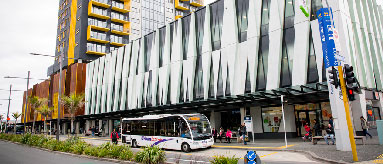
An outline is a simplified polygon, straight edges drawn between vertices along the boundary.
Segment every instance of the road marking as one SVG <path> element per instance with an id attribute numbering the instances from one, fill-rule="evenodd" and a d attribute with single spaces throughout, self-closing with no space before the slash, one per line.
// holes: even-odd
<path id="1" fill-rule="evenodd" d="M 169 159 L 174 159 L 176 162 L 178 160 L 188 162 L 195 163 L 193 162 L 200 163 L 209 163 L 211 162 L 205 161 L 199 161 L 193 160 L 183 159 L 177 158 L 179 159 L 175 158 L 166 158 Z"/>
<path id="2" fill-rule="evenodd" d="M 278 153 L 279 152 L 272 152 L 274 153 L 267 154 L 259 157 L 261 157 L 261 158 L 266 156 L 271 155 Z"/>
<path id="3" fill-rule="evenodd" d="M 248 149 L 282 149 L 287 148 L 285 147 L 287 146 L 275 147 L 254 147 L 238 146 L 226 146 L 216 145 L 212 145 L 212 147 L 221 148 L 233 148 Z M 291 147 L 296 145 L 288 145 L 287 147 Z"/>

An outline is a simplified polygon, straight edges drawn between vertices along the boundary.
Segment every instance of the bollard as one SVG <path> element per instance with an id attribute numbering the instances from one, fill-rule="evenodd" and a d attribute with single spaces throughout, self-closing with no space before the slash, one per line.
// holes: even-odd
<path id="1" fill-rule="evenodd" d="M 379 141 L 380 145 L 383 145 L 383 120 L 376 120 L 377 129 Z"/>

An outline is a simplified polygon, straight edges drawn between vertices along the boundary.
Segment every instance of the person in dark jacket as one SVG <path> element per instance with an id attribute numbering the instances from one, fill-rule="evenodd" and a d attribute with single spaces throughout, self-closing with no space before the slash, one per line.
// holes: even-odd
<path id="1" fill-rule="evenodd" d="M 247 145 L 246 138 L 247 130 L 245 124 L 246 123 L 243 123 L 241 129 L 242 136 L 244 145 Z"/>
<path id="2" fill-rule="evenodd" d="M 326 133 L 327 133 L 324 137 L 325 140 L 328 145 L 329 145 L 329 143 L 327 139 L 329 138 L 327 137 L 330 137 L 332 141 L 333 146 L 335 144 L 334 135 L 334 130 L 332 126 L 330 125 L 332 124 L 328 124 L 328 127 L 326 129 Z"/>
<path id="3" fill-rule="evenodd" d="M 320 132 L 321 130 L 319 122 L 318 123 L 317 119 L 314 119 L 314 127 L 313 128 L 315 132 L 315 136 L 321 136 Z"/>
<path id="4" fill-rule="evenodd" d="M 110 138 L 112 139 L 112 143 L 117 144 L 118 142 L 118 138 L 119 138 L 118 134 L 115 130 L 115 128 L 111 134 Z"/>
<path id="5" fill-rule="evenodd" d="M 334 127 L 333 121 L 333 117 L 331 115 L 329 119 L 329 124 L 331 124 L 331 127 Z"/>
<path id="6" fill-rule="evenodd" d="M 214 127 L 212 130 L 213 137 L 214 139 L 214 144 L 216 141 L 217 135 L 217 131 Z"/>

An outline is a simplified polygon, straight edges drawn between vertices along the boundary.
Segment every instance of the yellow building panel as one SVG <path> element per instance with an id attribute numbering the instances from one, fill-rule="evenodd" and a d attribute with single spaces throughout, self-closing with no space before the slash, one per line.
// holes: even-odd
<path id="1" fill-rule="evenodd" d="M 93 51 L 88 51 L 85 53 L 90 54 L 97 55 L 101 55 L 102 56 L 107 54 L 105 53 Z"/>
<path id="2" fill-rule="evenodd" d="M 179 19 L 180 18 L 184 16 L 178 15 L 176 17 L 175 15 L 175 20 Z"/>
<path id="3" fill-rule="evenodd" d="M 113 6 L 112 9 L 112 10 L 117 11 L 122 13 L 126 13 L 131 11 L 127 9 L 124 9 Z"/>
<path id="4" fill-rule="evenodd" d="M 203 5 L 203 4 L 201 1 L 200 3 L 195 1 L 193 2 L 192 2 L 189 4 L 197 7 L 202 7 Z"/>
<path id="5" fill-rule="evenodd" d="M 68 55 L 67 53 L 68 58 L 74 58 L 74 54 L 75 42 L 75 31 L 76 25 L 77 5 L 77 0 L 72 0 L 71 7 L 70 27 L 69 32 L 69 36 L 68 51 Z M 68 59 L 68 65 L 74 63 L 74 59 Z"/>
<path id="6" fill-rule="evenodd" d="M 121 35 L 130 35 L 130 33 L 126 32 L 119 31 L 115 30 L 112 30 L 111 33 Z"/>
<path id="7" fill-rule="evenodd" d="M 179 1 L 181 0 L 175 0 L 175 8 L 181 10 L 190 10 L 188 8 L 181 6 L 180 5 Z"/>
<path id="8" fill-rule="evenodd" d="M 110 29 L 108 28 L 99 27 L 94 25 L 90 25 L 91 30 L 92 29 L 96 29 L 96 30 L 108 32 Z"/>
<path id="9" fill-rule="evenodd" d="M 121 47 L 125 45 L 125 44 L 114 42 L 109 43 L 112 45 Z"/>
<path id="10" fill-rule="evenodd" d="M 125 24 L 131 23 L 128 21 L 114 18 L 112 18 L 111 21 L 114 22 Z"/>

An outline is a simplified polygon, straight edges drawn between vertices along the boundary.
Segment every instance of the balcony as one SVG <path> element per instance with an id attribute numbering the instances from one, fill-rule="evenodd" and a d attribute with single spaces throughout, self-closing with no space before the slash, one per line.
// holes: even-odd
<path id="1" fill-rule="evenodd" d="M 104 0 L 90 0 L 90 4 L 91 2 L 92 4 L 93 5 L 105 8 L 109 8 L 111 5 L 108 4 L 108 1 Z"/>
<path id="2" fill-rule="evenodd" d="M 186 7 L 188 6 L 183 3 L 178 2 L 181 0 L 175 0 L 175 8 L 181 10 L 190 10 Z"/>
<path id="3" fill-rule="evenodd" d="M 109 28 L 106 28 L 93 25 L 89 25 L 89 28 L 91 28 L 91 31 L 93 29 L 101 31 L 108 32 L 109 30 Z"/>
<path id="4" fill-rule="evenodd" d="M 182 15 L 177 15 L 176 17 L 175 15 L 175 20 L 176 20 L 183 17 Z"/>
<path id="5" fill-rule="evenodd" d="M 203 0 L 191 0 L 190 5 L 192 5 L 198 7 L 202 7 L 203 5 Z"/>
<path id="6" fill-rule="evenodd" d="M 110 42 L 106 40 L 106 33 L 105 36 L 95 35 L 97 36 L 92 35 L 97 32 L 93 32 L 92 30 L 92 26 L 88 26 L 87 33 L 87 40 L 89 41 L 98 42 L 96 43 L 101 43 L 106 44 L 104 43 L 108 43 Z"/>
<path id="7" fill-rule="evenodd" d="M 105 53 L 93 51 L 87 51 L 86 54 L 98 55 L 102 56 L 107 54 Z"/>
<path id="8" fill-rule="evenodd" d="M 125 45 L 125 44 L 114 42 L 110 42 L 110 44 L 116 46 L 121 47 Z"/>
<path id="9" fill-rule="evenodd" d="M 121 13 L 125 13 L 123 14 L 130 12 L 130 1 L 124 1 L 123 3 L 119 3 L 114 1 L 112 3 L 112 8 L 110 8 L 114 11 L 120 12 Z"/>
<path id="10" fill-rule="evenodd" d="M 112 25 L 111 29 L 111 33 L 119 35 L 130 35 L 130 23 L 126 24 L 125 24 L 121 27 L 123 28 L 113 27 Z"/>
<path id="11" fill-rule="evenodd" d="M 88 9 L 88 16 L 97 17 L 95 18 L 103 19 L 107 20 L 111 18 L 110 17 L 97 12 L 93 11 L 93 3 L 96 2 L 92 0 L 92 1 L 89 2 Z"/>

